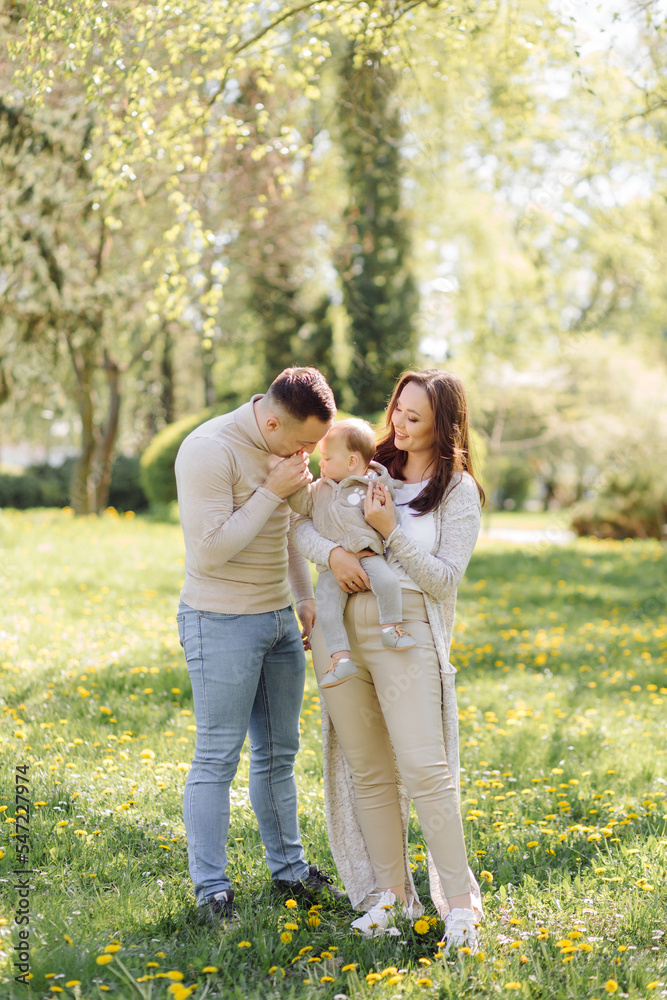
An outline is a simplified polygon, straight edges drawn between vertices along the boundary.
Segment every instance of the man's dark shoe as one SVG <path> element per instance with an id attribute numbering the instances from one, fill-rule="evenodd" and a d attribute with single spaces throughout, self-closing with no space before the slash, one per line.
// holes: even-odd
<path id="1" fill-rule="evenodd" d="M 315 903 L 324 895 L 329 895 L 335 902 L 347 898 L 346 893 L 335 887 L 332 878 L 319 870 L 316 865 L 310 865 L 307 874 L 300 880 L 291 882 L 286 880 L 273 880 L 273 888 L 284 896 L 289 896 L 310 904 Z"/>
<path id="2" fill-rule="evenodd" d="M 234 896 L 234 889 L 227 889 L 206 898 L 206 902 L 200 907 L 202 917 L 215 927 L 227 927 L 239 922 L 239 916 L 235 909 L 233 904 Z"/>

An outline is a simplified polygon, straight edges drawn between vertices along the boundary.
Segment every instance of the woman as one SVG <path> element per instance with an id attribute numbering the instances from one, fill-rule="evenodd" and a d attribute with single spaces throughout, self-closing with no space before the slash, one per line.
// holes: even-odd
<path id="1" fill-rule="evenodd" d="M 396 507 L 384 487 L 370 484 L 365 503 L 366 519 L 386 538 L 388 560 L 402 580 L 403 624 L 418 640 L 415 650 L 386 650 L 380 641 L 377 603 L 357 555 L 319 536 L 308 519 L 299 518 L 292 531 L 294 546 L 308 558 L 331 569 L 343 590 L 352 595 L 345 608 L 345 624 L 351 643 L 351 656 L 360 673 L 344 684 L 323 691 L 322 717 L 325 791 L 330 842 L 334 858 L 353 907 L 369 911 L 352 924 L 364 933 L 380 932 L 389 925 L 392 905 L 415 917 L 421 910 L 408 863 L 407 830 L 409 799 L 413 798 L 429 852 L 431 896 L 445 922 L 444 950 L 461 945 L 477 948 L 475 923 L 481 916 L 481 895 L 468 865 L 459 807 L 458 722 L 454 685 L 455 669 L 448 661 L 457 589 L 478 538 L 483 491 L 474 478 L 469 446 L 467 399 L 460 379 L 452 373 L 432 369 L 405 373 L 398 382 L 386 412 L 386 430 L 374 457 L 405 485 L 396 493 Z M 319 681 L 329 666 L 329 657 L 317 624 L 311 635 L 314 667 Z"/>

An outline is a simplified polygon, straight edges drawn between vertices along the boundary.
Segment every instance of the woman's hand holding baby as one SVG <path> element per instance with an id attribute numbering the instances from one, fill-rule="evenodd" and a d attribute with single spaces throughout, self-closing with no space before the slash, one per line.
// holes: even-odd
<path id="1" fill-rule="evenodd" d="M 397 526 L 397 522 L 394 507 L 390 494 L 383 484 L 370 482 L 364 504 L 364 515 L 368 524 L 376 530 L 386 539 Z"/>
<path id="2" fill-rule="evenodd" d="M 336 546 L 329 555 L 329 566 L 343 592 L 351 594 L 362 592 L 370 589 L 370 581 L 360 562 L 360 557 L 376 554 L 370 550 L 363 550 L 358 553 L 353 553 L 346 550 L 341 546 Z"/>

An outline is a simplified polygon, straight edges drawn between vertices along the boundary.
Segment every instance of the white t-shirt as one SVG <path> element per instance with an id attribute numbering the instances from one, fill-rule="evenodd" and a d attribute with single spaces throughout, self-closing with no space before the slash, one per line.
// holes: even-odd
<path id="1" fill-rule="evenodd" d="M 425 487 L 429 479 L 417 483 L 404 483 L 402 488 L 397 489 L 394 504 L 396 510 L 398 523 L 408 538 L 419 545 L 428 552 L 432 552 L 436 537 L 435 521 L 433 511 L 423 515 L 419 515 L 407 505 L 418 496 Z M 407 574 L 397 558 L 388 547 L 385 558 L 388 564 L 398 576 L 403 588 L 419 592 L 423 592 Z"/>

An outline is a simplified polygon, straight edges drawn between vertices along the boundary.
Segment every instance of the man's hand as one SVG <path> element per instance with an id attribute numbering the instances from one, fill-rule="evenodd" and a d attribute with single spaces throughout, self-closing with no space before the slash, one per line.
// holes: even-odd
<path id="1" fill-rule="evenodd" d="M 280 460 L 271 471 L 262 485 L 280 498 L 285 499 L 302 487 L 312 482 L 312 476 L 308 468 L 309 455 L 303 451 Z"/>
<path id="2" fill-rule="evenodd" d="M 342 546 L 338 546 L 331 551 L 329 558 L 329 566 L 342 590 L 347 593 L 351 594 L 365 591 L 370 589 L 370 581 L 360 562 L 360 557 L 377 554 L 369 550 L 363 550 L 358 553 L 347 552 Z"/>
<path id="3" fill-rule="evenodd" d="M 310 638 L 310 634 L 316 619 L 316 603 L 315 599 L 305 599 L 298 602 L 296 606 L 297 615 L 302 626 L 301 634 L 303 641 L 304 650 L 311 650 Z"/>

